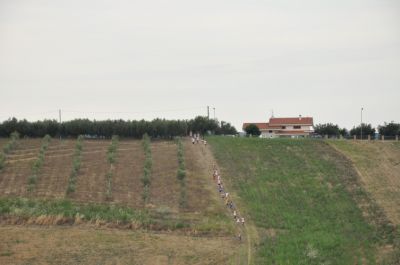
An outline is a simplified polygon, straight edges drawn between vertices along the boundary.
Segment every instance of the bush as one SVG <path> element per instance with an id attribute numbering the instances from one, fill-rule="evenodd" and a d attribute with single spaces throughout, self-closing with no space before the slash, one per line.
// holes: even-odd
<path id="1" fill-rule="evenodd" d="M 177 178 L 181 181 L 183 181 L 185 179 L 186 175 L 186 174 L 185 170 L 184 170 L 180 168 L 178 169 Z"/>
<path id="2" fill-rule="evenodd" d="M 261 132 L 259 128 L 258 129 L 257 125 L 254 124 L 250 124 L 244 129 L 247 134 L 247 135 L 258 136 L 262 133 Z"/>

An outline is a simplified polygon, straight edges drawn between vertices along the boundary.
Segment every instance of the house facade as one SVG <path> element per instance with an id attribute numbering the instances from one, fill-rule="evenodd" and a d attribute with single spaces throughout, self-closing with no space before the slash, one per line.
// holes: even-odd
<path id="1" fill-rule="evenodd" d="M 265 138 L 286 137 L 295 138 L 306 137 L 310 136 L 310 134 L 314 132 L 313 117 L 304 117 L 298 116 L 300 117 L 295 117 L 279 118 L 271 117 L 267 123 L 260 122 L 256 123 L 243 123 L 243 131 L 249 124 L 254 124 L 260 129 L 261 133 L 260 137 Z"/>

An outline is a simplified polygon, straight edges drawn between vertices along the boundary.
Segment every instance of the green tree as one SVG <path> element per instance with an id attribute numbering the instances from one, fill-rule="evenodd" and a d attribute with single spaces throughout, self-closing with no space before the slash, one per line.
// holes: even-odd
<path id="1" fill-rule="evenodd" d="M 378 126 L 378 127 L 379 134 L 386 136 L 393 136 L 400 135 L 400 125 L 398 122 L 397 124 L 393 122 L 389 123 L 387 123 L 385 122 L 383 126 Z"/>
<path id="2" fill-rule="evenodd" d="M 345 128 L 341 128 L 340 130 L 339 128 L 339 132 L 341 136 L 345 137 L 349 135 L 349 131 Z"/>
<path id="3" fill-rule="evenodd" d="M 361 134 L 361 127 L 362 129 L 363 138 L 369 135 L 372 137 L 374 136 L 375 132 L 375 128 L 372 127 L 371 124 L 364 124 L 363 122 L 362 126 L 353 127 L 350 131 L 350 135 L 352 136 L 357 135 L 355 136 L 360 136 Z"/>
<path id="4" fill-rule="evenodd" d="M 249 124 L 245 129 L 245 133 L 246 131 L 247 135 L 258 136 L 262 133 L 261 132 L 259 128 L 258 129 L 257 125 L 253 124 Z"/>
<path id="5" fill-rule="evenodd" d="M 331 123 L 327 123 L 325 124 L 317 124 L 315 127 L 315 133 L 316 133 L 323 136 L 334 137 L 339 137 L 340 133 L 340 130 L 338 125 L 335 125 Z"/>

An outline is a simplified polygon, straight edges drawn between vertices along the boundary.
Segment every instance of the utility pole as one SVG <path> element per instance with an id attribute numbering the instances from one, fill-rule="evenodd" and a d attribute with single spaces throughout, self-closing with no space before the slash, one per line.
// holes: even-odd
<path id="1" fill-rule="evenodd" d="M 207 116 L 209 120 L 209 106 L 207 106 Z"/>
<path id="2" fill-rule="evenodd" d="M 214 116 L 214 120 L 216 120 L 215 111 L 215 107 L 213 107 Z"/>
<path id="3" fill-rule="evenodd" d="M 363 139 L 362 128 L 363 124 L 362 120 L 363 106 L 361 109 L 361 128 L 360 126 L 361 130 L 361 141 Z"/>

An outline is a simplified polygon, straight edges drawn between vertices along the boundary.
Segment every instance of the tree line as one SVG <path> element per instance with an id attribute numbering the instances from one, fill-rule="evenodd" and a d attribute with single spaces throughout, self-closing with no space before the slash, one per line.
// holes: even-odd
<path id="1" fill-rule="evenodd" d="M 373 137 L 377 131 L 381 135 L 393 137 L 400 134 L 400 124 L 392 122 L 388 123 L 385 122 L 384 125 L 380 125 L 376 128 L 373 128 L 371 124 L 362 124 L 354 127 L 349 131 L 345 128 L 341 128 L 337 125 L 331 123 L 321 124 L 317 124 L 315 127 L 315 133 L 323 136 L 334 137 L 347 137 L 356 135 L 357 136 L 361 135 L 361 129 L 362 131 L 362 135 L 366 137 L 369 136 Z"/>
<path id="2" fill-rule="evenodd" d="M 151 137 L 156 138 L 172 138 L 176 136 L 186 136 L 190 132 L 203 134 L 208 133 L 219 135 L 236 134 L 236 129 L 229 123 L 222 121 L 221 122 L 202 116 L 198 116 L 193 119 L 187 120 L 177 120 L 155 119 L 150 121 L 142 120 L 101 120 L 101 121 L 85 119 L 76 119 L 60 123 L 55 120 L 45 120 L 30 122 L 25 119 L 21 120 L 14 118 L 9 119 L 0 123 L 0 137 L 7 137 L 12 133 L 16 131 L 23 137 L 43 137 L 48 134 L 53 137 L 59 136 L 68 137 L 76 137 L 80 135 L 88 135 L 96 137 L 100 137 L 111 138 L 113 134 L 122 137 L 136 138 L 139 139 L 146 133 Z"/>
<path id="3" fill-rule="evenodd" d="M 368 136 L 374 137 L 376 132 L 377 132 L 381 135 L 392 137 L 395 137 L 396 135 L 400 136 L 400 124 L 392 122 L 390 123 L 384 123 L 384 125 L 381 125 L 374 129 L 371 124 L 363 124 L 353 128 L 349 131 L 345 128 L 341 128 L 336 124 L 329 123 L 323 124 L 317 124 L 314 128 L 315 134 L 323 136 L 333 137 L 339 138 L 340 137 L 351 137 L 355 135 L 360 137 L 362 131 L 363 138 Z M 261 133 L 260 129 L 254 124 L 250 124 L 244 129 L 247 135 L 259 136 Z"/>

